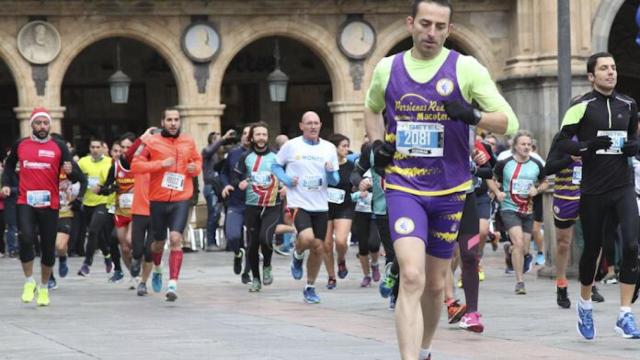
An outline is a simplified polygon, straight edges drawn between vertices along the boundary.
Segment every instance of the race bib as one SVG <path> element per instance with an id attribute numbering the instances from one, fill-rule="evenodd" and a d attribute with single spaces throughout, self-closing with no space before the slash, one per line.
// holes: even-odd
<path id="1" fill-rule="evenodd" d="M 164 188 L 171 190 L 179 191 L 183 191 L 184 189 L 185 176 L 181 174 L 170 172 L 166 172 L 163 177 L 161 185 Z"/>
<path id="2" fill-rule="evenodd" d="M 115 205 L 107 205 L 107 210 L 109 214 L 115 214 Z"/>
<path id="3" fill-rule="evenodd" d="M 336 204 L 341 204 L 344 202 L 345 198 L 345 191 L 341 189 L 333 188 L 328 188 L 328 202 Z"/>
<path id="4" fill-rule="evenodd" d="M 33 207 L 47 207 L 51 205 L 51 195 L 49 191 L 45 190 L 37 190 L 35 191 L 27 191 L 26 198 L 27 196 L 27 204 Z"/>
<path id="5" fill-rule="evenodd" d="M 578 185 L 581 183 L 582 175 L 582 166 L 575 166 L 573 170 L 572 180 L 572 184 L 577 185 Z"/>
<path id="6" fill-rule="evenodd" d="M 359 196 L 356 203 L 355 210 L 359 212 L 369 213 L 372 212 L 372 200 L 373 194 L 370 192 L 368 192 L 367 196 L 363 198 Z"/>
<path id="7" fill-rule="evenodd" d="M 68 199 L 68 195 L 66 191 L 60 191 L 59 193 L 60 207 L 65 207 L 70 204 L 69 203 Z"/>
<path id="8" fill-rule="evenodd" d="M 89 177 L 88 178 L 88 188 L 92 188 L 99 184 L 100 180 L 99 177 L 91 176 Z"/>
<path id="9" fill-rule="evenodd" d="M 608 136 L 611 138 L 612 144 L 609 149 L 601 149 L 596 151 L 596 154 L 617 155 L 622 153 L 621 149 L 624 143 L 627 139 L 627 131 L 609 130 L 597 130 L 597 136 Z"/>
<path id="10" fill-rule="evenodd" d="M 403 154 L 416 157 L 442 157 L 444 152 L 444 125 L 435 123 L 407 122 L 398 122 L 396 132 L 396 150 Z"/>
<path id="11" fill-rule="evenodd" d="M 134 194 L 130 193 L 119 194 L 118 201 L 119 207 L 122 209 L 129 209 L 132 207 L 133 199 L 133 195 Z"/>
<path id="12" fill-rule="evenodd" d="M 318 191 L 321 189 L 322 185 L 322 179 L 321 177 L 313 176 L 306 176 L 301 179 L 300 185 L 301 184 L 302 189 L 309 191 Z"/>
<path id="13" fill-rule="evenodd" d="M 534 181 L 527 179 L 514 179 L 512 182 L 512 191 L 510 191 L 514 194 L 521 195 L 528 195 L 529 191 L 533 185 Z"/>
<path id="14" fill-rule="evenodd" d="M 260 171 L 258 172 L 253 172 L 251 176 L 251 182 L 256 185 L 260 187 L 269 187 L 272 183 L 272 176 L 271 172 L 265 171 Z"/>

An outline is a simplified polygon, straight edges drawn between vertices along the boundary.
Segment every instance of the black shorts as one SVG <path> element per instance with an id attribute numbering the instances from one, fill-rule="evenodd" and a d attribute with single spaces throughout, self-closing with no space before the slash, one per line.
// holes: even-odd
<path id="1" fill-rule="evenodd" d="M 295 208 L 293 211 L 293 219 L 296 230 L 299 233 L 306 229 L 311 228 L 314 234 L 314 238 L 324 241 L 327 232 L 328 212 L 309 212 L 300 208 Z"/>
<path id="2" fill-rule="evenodd" d="M 554 224 L 556 228 L 561 229 L 567 229 L 575 224 L 576 220 L 559 220 L 556 218 L 554 218 Z"/>
<path id="3" fill-rule="evenodd" d="M 158 202 L 152 201 L 150 202 L 151 226 L 154 238 L 157 241 L 163 241 L 167 239 L 167 229 L 172 232 L 183 233 L 188 220 L 189 210 L 189 200 L 183 200 L 185 201 L 173 202 Z"/>
<path id="4" fill-rule="evenodd" d="M 487 193 L 483 193 L 482 195 L 476 195 L 476 208 L 477 214 L 480 219 L 491 219 L 491 199 Z"/>
<path id="5" fill-rule="evenodd" d="M 352 204 L 335 204 L 329 203 L 328 220 L 343 219 L 347 219 L 352 220 L 354 215 L 354 209 Z"/>
<path id="6" fill-rule="evenodd" d="M 542 222 L 544 221 L 543 216 L 543 194 L 537 194 L 533 199 L 533 220 L 536 222 Z"/>
<path id="7" fill-rule="evenodd" d="M 59 218 L 58 221 L 57 228 L 57 232 L 69 235 L 71 234 L 71 231 L 73 219 L 72 217 L 66 217 L 62 218 Z"/>
<path id="8" fill-rule="evenodd" d="M 511 228 L 519 225 L 524 233 L 531 234 L 532 230 L 533 222 L 533 214 L 525 214 L 510 210 L 500 210 L 501 217 L 504 227 L 507 231 Z"/>

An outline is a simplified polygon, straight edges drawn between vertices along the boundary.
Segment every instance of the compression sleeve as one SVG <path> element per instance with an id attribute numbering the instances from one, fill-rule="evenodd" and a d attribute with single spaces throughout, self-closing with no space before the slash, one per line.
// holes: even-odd
<path id="1" fill-rule="evenodd" d="M 278 179 L 280 181 L 286 186 L 288 187 L 292 187 L 292 179 L 287 175 L 283 166 L 277 163 L 273 163 L 271 167 L 271 170 L 273 173 Z"/>
<path id="2" fill-rule="evenodd" d="M 326 173 L 327 177 L 327 183 L 332 186 L 337 186 L 340 180 L 339 172 L 340 171 L 336 170 L 331 172 L 327 171 Z"/>

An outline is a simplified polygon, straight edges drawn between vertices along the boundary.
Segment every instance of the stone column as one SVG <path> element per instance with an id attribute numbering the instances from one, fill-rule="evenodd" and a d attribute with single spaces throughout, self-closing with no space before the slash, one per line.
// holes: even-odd
<path id="1" fill-rule="evenodd" d="M 364 103 L 359 101 L 335 101 L 328 103 L 330 110 L 333 114 L 334 118 L 334 132 L 342 134 L 350 138 L 352 151 L 359 152 L 359 151 L 364 139 L 365 130 L 364 123 Z"/>
<path id="2" fill-rule="evenodd" d="M 34 107 L 26 107 L 17 107 L 13 109 L 16 114 L 16 117 L 19 122 L 20 126 L 20 136 L 23 137 L 29 136 L 32 132 L 29 121 L 32 112 Z M 52 117 L 51 132 L 62 134 L 62 129 L 61 122 L 64 115 L 65 107 L 46 107 Z"/>
<path id="3" fill-rule="evenodd" d="M 182 131 L 192 136 L 196 142 L 197 147 L 200 151 L 207 143 L 207 136 L 212 131 L 216 131 L 220 132 L 221 122 L 221 118 L 225 105 L 223 104 L 218 104 L 216 105 L 179 105 L 177 107 L 180 112 L 182 123 Z"/>

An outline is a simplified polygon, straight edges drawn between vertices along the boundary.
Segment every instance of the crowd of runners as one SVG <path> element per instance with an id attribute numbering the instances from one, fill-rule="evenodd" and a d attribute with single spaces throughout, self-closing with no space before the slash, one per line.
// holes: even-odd
<path id="1" fill-rule="evenodd" d="M 265 122 L 248 123 L 243 129 L 239 144 L 222 154 L 236 135 L 232 130 L 220 137 L 212 133 L 207 147 L 200 153 L 190 135 L 181 132 L 180 112 L 172 107 L 165 110 L 158 128 L 152 127 L 140 135 L 125 133 L 108 150 L 101 138 L 90 140 L 88 155 L 75 161 L 61 136 L 50 133 L 51 117 L 45 108 L 35 108 L 29 120 L 33 134 L 15 143 L 4 163 L 1 196 L 6 200 L 15 197 L 17 221 L 13 228 L 7 224 L 8 233 L 18 231 L 18 245 L 7 239 L 7 252 L 19 254 L 25 278 L 21 301 L 47 307 L 58 278 L 68 277 L 69 239 L 80 229 L 85 258 L 76 275 L 92 275 L 94 254 L 99 247 L 111 282 L 120 282 L 128 273 L 138 296 L 146 296 L 149 277 L 154 292 L 163 292 L 167 301 L 178 300 L 178 281 L 183 259 L 183 235 L 201 171 L 208 208 L 207 243 L 215 244 L 220 213 L 224 212 L 224 234 L 233 257 L 233 272 L 256 294 L 265 286 L 278 286 L 271 262 L 274 251 L 291 256 L 290 275 L 297 280 L 305 278 L 301 298 L 311 305 L 322 301 L 317 282 L 324 265 L 327 280 L 323 291 L 339 291 L 340 281 L 350 275 L 350 243 L 356 243 L 362 288 L 375 284 L 395 315 L 399 347 L 403 359 L 430 359 L 432 342 L 444 304 L 449 322 L 479 334 L 484 330 L 478 306 L 479 282 L 485 280 L 481 261 L 486 242 L 495 250 L 504 242 L 505 272 L 515 274 L 514 295 L 527 295 L 523 274 L 546 262 L 543 238 L 543 193 L 551 189 L 556 245 L 552 258 L 555 266 L 557 302 L 560 308 L 571 308 L 566 272 L 575 225 L 581 223 L 584 243 L 579 265 L 579 289 L 575 290 L 578 332 L 586 339 L 596 338 L 592 301 L 604 301 L 594 283 L 620 284 L 620 312 L 613 327 L 622 337 L 640 339 L 631 306 L 637 296 L 640 177 L 637 102 L 615 91 L 617 72 L 612 54 L 594 53 L 587 62 L 587 76 L 594 90 L 574 99 L 546 156 L 539 156 L 534 135 L 520 128 L 516 115 L 497 89 L 486 68 L 474 58 L 443 47 L 451 27 L 451 4 L 445 0 L 414 1 L 406 24 L 415 44 L 411 50 L 387 57 L 376 65 L 365 101 L 364 118 L 366 135 L 362 149 L 350 150 L 350 139 L 340 133 L 321 138 L 322 121 L 316 112 L 306 111 L 298 122 L 302 135 L 289 140 L 283 134 L 274 138 Z M 41 278 L 34 278 L 33 264 L 37 253 L 40 257 Z M 455 297 L 454 286 L 464 289 L 465 303 Z M 167 250 L 168 277 L 163 272 L 163 253 Z"/>

